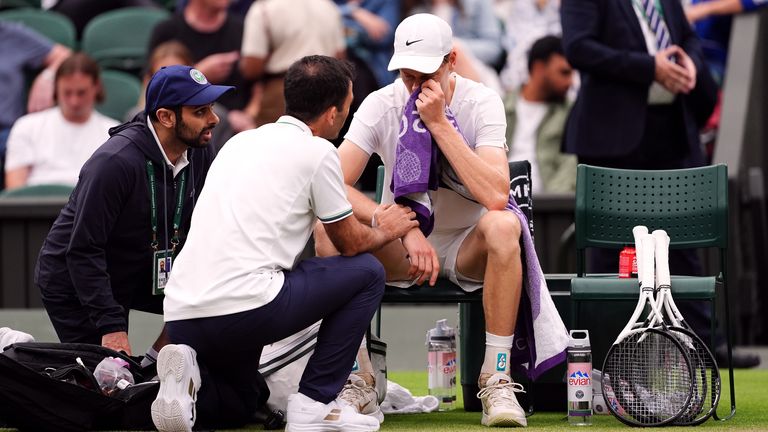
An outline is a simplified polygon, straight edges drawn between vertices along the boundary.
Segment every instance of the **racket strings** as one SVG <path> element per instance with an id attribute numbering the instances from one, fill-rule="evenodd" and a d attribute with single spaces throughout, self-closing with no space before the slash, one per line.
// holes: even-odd
<path id="1" fill-rule="evenodd" d="M 615 414 L 631 424 L 648 426 L 669 423 L 685 411 L 691 397 L 691 380 L 690 361 L 677 343 L 670 337 L 659 332 L 647 331 L 633 333 L 618 344 L 613 346 L 607 358 L 603 379 L 609 388 L 603 393 L 614 399 L 609 401 L 609 407 Z"/>

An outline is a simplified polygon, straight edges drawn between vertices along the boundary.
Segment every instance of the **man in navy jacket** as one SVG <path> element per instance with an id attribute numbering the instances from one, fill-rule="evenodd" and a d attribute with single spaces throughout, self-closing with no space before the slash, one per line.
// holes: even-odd
<path id="1" fill-rule="evenodd" d="M 565 152 L 577 154 L 580 163 L 619 168 L 660 169 L 702 165 L 704 160 L 699 144 L 698 129 L 689 95 L 699 82 L 709 82 L 698 39 L 688 23 L 678 0 L 563 0 L 561 8 L 564 50 L 568 61 L 581 73 L 582 85 L 568 121 L 563 146 Z"/>
<path id="2" fill-rule="evenodd" d="M 140 113 L 132 121 L 111 129 L 109 138 L 83 166 L 75 189 L 53 225 L 42 247 L 35 272 L 36 283 L 40 289 L 44 306 L 61 341 L 98 344 L 131 354 L 128 338 L 128 313 L 130 309 L 162 314 L 162 290 L 174 257 L 183 244 L 189 228 L 192 211 L 213 157 L 213 149 L 208 145 L 219 119 L 212 111 L 213 102 L 233 87 L 211 85 L 201 72 L 186 66 L 169 66 L 157 72 L 148 85 L 146 96 L 146 113 Z M 158 351 L 164 343 L 162 334 L 153 347 Z"/>

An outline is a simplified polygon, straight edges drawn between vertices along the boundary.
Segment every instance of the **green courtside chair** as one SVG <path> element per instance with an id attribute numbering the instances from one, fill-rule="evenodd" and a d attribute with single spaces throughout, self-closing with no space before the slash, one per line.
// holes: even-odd
<path id="1" fill-rule="evenodd" d="M 101 75 L 102 84 L 105 92 L 105 100 L 95 108 L 105 115 L 121 122 L 123 121 L 125 114 L 137 104 L 142 90 L 142 86 L 140 80 L 132 75 L 124 72 L 111 70 L 103 70 Z"/>
<path id="2" fill-rule="evenodd" d="M 636 278 L 620 279 L 615 275 L 586 275 L 586 249 L 591 248 L 613 248 L 618 253 L 622 247 L 634 244 L 632 228 L 637 225 L 645 225 L 650 230 L 663 229 L 670 235 L 670 249 L 703 248 L 716 248 L 719 253 L 720 274 L 703 277 L 672 276 L 672 295 L 679 300 L 710 300 L 713 319 L 712 334 L 715 328 L 715 301 L 717 295 L 723 295 L 725 303 L 725 329 L 729 360 L 731 356 L 730 322 L 728 309 L 727 268 L 728 222 L 727 167 L 723 164 L 698 168 L 654 171 L 613 169 L 580 164 L 577 169 L 577 183 L 575 213 L 575 238 L 577 258 L 577 277 L 571 280 L 572 328 L 578 328 L 578 315 L 581 301 L 610 301 L 625 300 L 636 302 L 639 292 Z M 730 370 L 731 412 L 728 419 L 735 413 L 735 392 L 732 367 Z M 603 359 L 595 359 L 598 368 Z"/>
<path id="3" fill-rule="evenodd" d="M 0 20 L 19 22 L 43 35 L 55 42 L 68 47 L 71 49 L 76 49 L 76 33 L 74 25 L 66 16 L 58 13 L 29 7 L 21 8 L 7 10 L 0 12 Z"/>
<path id="4" fill-rule="evenodd" d="M 123 70 L 138 74 L 146 61 L 149 39 L 156 24 L 169 17 L 170 13 L 166 9 L 137 7 L 130 7 L 113 10 L 99 15 L 91 20 L 83 30 L 81 45 L 82 50 L 96 60 L 103 68 L 107 68 Z"/>
<path id="5" fill-rule="evenodd" d="M 0 199 L 9 198 L 30 198 L 53 197 L 66 197 L 70 195 L 73 190 L 73 186 L 60 184 L 42 184 L 40 185 L 24 186 L 22 187 L 0 191 Z"/>

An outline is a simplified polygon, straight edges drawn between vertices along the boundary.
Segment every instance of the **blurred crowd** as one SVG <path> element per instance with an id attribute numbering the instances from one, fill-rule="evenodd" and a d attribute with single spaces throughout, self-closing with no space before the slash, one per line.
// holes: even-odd
<path id="1" fill-rule="evenodd" d="M 135 96 L 135 107 L 110 112 L 114 120 L 99 114 L 101 101 L 112 94 L 100 78 L 102 69 L 122 69 L 145 83 L 162 66 L 174 64 L 194 65 L 213 83 L 235 85 L 238 91 L 221 99 L 215 109 L 222 121 L 213 142 L 218 149 L 232 134 L 276 120 L 283 110 L 283 77 L 290 63 L 308 54 L 321 54 L 349 59 L 355 66 L 353 114 L 368 94 L 394 81 L 397 75 L 386 68 L 393 51 L 394 29 L 404 17 L 425 11 L 441 17 L 452 26 L 457 56 L 456 73 L 489 86 L 504 98 L 508 117 L 509 159 L 527 159 L 532 163 L 534 192 L 569 192 L 574 189 L 576 156 L 560 153 L 568 113 L 580 87 L 579 68 L 571 68 L 562 45 L 561 0 L 94 0 L 42 0 L 41 10 L 66 16 L 74 25 L 76 42 L 73 47 L 43 36 L 33 26 L 0 17 L 0 49 L 4 57 L 0 72 L 4 78 L 0 83 L 0 157 L 3 161 L 5 189 L 40 184 L 75 184 L 79 167 L 107 136 L 108 127 L 131 119 L 143 109 L 143 91 Z M 89 23 L 106 13 L 125 8 L 143 8 L 167 11 L 167 17 L 147 27 L 138 26 L 129 38 L 147 42 L 138 67 L 94 61 L 83 40 Z M 766 5 L 754 0 L 683 0 L 686 17 L 700 37 L 707 66 L 717 86 L 723 83 L 732 15 Z M 713 131 L 717 129 L 718 109 L 701 119 L 698 126 L 711 154 Z M 374 159 L 361 179 L 361 188 L 371 191 L 375 186 Z M 59 66 L 69 60 L 66 70 Z M 78 53 L 78 42 L 85 53 Z"/>

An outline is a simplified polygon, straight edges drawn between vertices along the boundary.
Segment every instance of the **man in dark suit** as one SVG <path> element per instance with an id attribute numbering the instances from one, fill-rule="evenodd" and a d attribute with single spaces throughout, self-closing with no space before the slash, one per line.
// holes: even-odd
<path id="1" fill-rule="evenodd" d="M 570 64 L 580 71 L 582 85 L 567 122 L 563 145 L 564 152 L 576 154 L 580 163 L 608 167 L 634 169 L 671 169 L 701 166 L 704 162 L 698 131 L 701 122 L 709 116 L 716 100 L 716 91 L 704 62 L 699 40 L 688 23 L 679 0 L 563 0 L 561 6 L 564 51 Z M 674 274 L 701 275 L 701 266 L 695 251 L 670 251 L 670 267 Z M 683 313 L 706 341 L 709 337 L 709 308 L 698 303 L 685 304 Z M 615 251 L 596 249 L 590 256 L 591 272 L 617 272 L 619 255 Z M 734 356 L 734 366 L 753 366 L 757 359 Z"/>
<path id="2" fill-rule="evenodd" d="M 581 72 L 582 86 L 567 124 L 563 150 L 578 155 L 580 163 L 620 168 L 653 169 L 679 168 L 704 164 L 699 144 L 698 130 L 688 95 L 695 88 L 698 77 L 707 73 L 703 63 L 699 42 L 686 20 L 678 0 L 562 0 L 563 44 L 568 61 Z"/>

